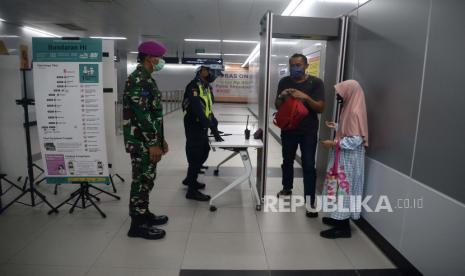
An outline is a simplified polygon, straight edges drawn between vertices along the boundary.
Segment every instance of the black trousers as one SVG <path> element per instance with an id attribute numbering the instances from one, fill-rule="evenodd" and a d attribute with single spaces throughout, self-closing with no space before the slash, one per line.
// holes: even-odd
<path id="1" fill-rule="evenodd" d="M 315 199 L 316 176 L 315 163 L 315 156 L 317 144 L 317 133 L 305 133 L 289 132 L 281 131 L 282 151 L 283 160 L 282 171 L 283 176 L 282 181 L 283 188 L 289 190 L 293 189 L 294 169 L 294 162 L 298 145 L 300 146 L 302 163 L 304 188 L 304 193 L 305 197 L 310 196 L 311 198 L 311 205 L 314 205 Z"/>
<path id="2" fill-rule="evenodd" d="M 185 150 L 188 163 L 188 167 L 187 176 L 185 181 L 188 183 L 189 189 L 194 189 L 196 182 L 197 182 L 198 174 L 204 162 L 208 159 L 210 148 L 208 137 L 208 129 L 204 129 L 199 123 L 190 121 L 185 118 L 184 123 L 186 139 L 186 145 Z"/>

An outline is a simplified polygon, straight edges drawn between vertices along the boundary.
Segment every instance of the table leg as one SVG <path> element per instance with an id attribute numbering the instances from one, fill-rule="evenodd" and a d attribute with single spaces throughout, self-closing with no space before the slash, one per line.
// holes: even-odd
<path id="1" fill-rule="evenodd" d="M 240 150 L 239 153 L 241 156 L 245 169 L 245 173 L 238 178 L 222 190 L 212 198 L 211 197 L 210 204 L 210 209 L 211 211 L 215 211 L 216 209 L 213 203 L 215 199 L 216 199 L 220 197 L 235 187 L 241 184 L 246 180 L 249 179 L 252 171 L 252 167 L 249 158 L 247 150 Z"/>

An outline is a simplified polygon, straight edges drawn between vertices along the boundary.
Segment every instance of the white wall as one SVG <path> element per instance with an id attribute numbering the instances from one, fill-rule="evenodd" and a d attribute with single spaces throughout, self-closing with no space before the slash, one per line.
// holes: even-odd
<path id="1" fill-rule="evenodd" d="M 16 99 L 22 99 L 21 78 L 19 67 L 20 62 L 18 56 L 0 55 L 0 133 L 0 172 L 5 173 L 12 179 L 21 176 L 27 175 L 27 158 L 26 147 L 25 130 L 23 126 L 24 120 L 24 115 L 23 108 L 15 103 Z M 34 142 L 38 144 L 38 140 Z M 32 90 L 30 94 L 32 95 Z"/>
<path id="2" fill-rule="evenodd" d="M 367 158 L 366 167 L 366 188 L 365 195 L 372 195 L 375 200 L 369 201 L 369 206 L 374 210 L 379 196 L 384 195 L 388 196 L 395 212 L 372 213 L 364 212 L 363 217 L 397 249 L 425 275 L 465 275 L 465 266 L 462 259 L 465 252 L 465 241 L 463 237 L 465 221 L 465 205 L 415 180 L 410 177 L 371 158 Z M 405 206 L 402 199 L 408 199 L 411 205 L 415 200 L 422 199 L 423 208 L 397 208 Z M 397 205 L 397 199 L 401 199 L 400 206 Z"/>

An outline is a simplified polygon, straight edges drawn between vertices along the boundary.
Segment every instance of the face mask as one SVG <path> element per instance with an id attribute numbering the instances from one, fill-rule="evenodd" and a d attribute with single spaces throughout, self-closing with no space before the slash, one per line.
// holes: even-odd
<path id="1" fill-rule="evenodd" d="M 216 78 L 215 74 L 211 71 L 209 71 L 209 74 L 207 78 L 207 81 L 210 83 L 214 82 L 216 79 Z"/>
<path id="2" fill-rule="evenodd" d="M 305 71 L 304 68 L 297 66 L 291 66 L 290 71 L 290 76 L 293 78 L 297 78 L 301 77 L 305 75 Z"/>
<path id="3" fill-rule="evenodd" d="M 216 80 L 217 76 L 216 72 L 213 70 L 209 70 L 209 76 L 207 77 L 207 81 L 210 83 L 214 82 Z"/>
<path id="4" fill-rule="evenodd" d="M 162 70 L 163 66 L 164 68 L 165 63 L 164 59 L 159 59 L 158 63 L 153 65 L 153 67 L 154 71 L 158 71 Z"/>

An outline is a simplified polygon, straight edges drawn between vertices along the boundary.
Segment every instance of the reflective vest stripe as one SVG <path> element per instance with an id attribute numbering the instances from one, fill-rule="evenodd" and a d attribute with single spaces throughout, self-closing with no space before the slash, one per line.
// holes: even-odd
<path id="1" fill-rule="evenodd" d="M 204 104 L 204 111 L 205 115 L 208 119 L 211 117 L 212 113 L 212 99 L 210 89 L 208 88 L 205 90 L 204 91 L 203 85 L 199 84 L 198 85 L 200 91 L 200 95 L 199 95 L 202 100 Z"/>

